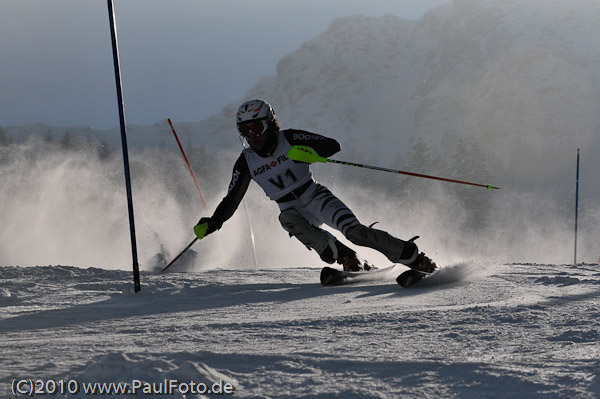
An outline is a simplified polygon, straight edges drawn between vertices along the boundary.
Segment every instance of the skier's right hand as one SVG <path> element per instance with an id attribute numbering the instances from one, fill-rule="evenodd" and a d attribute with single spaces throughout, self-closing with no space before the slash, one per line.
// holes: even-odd
<path id="1" fill-rule="evenodd" d="M 198 222 L 194 229 L 194 230 L 199 239 L 203 238 L 203 237 L 212 233 L 220 228 L 222 224 L 214 220 L 213 218 L 209 217 L 202 217 Z M 206 229 L 202 235 L 202 237 L 198 234 L 199 229 L 197 227 L 202 225 L 206 223 Z M 199 230 L 203 232 L 203 229 Z"/>

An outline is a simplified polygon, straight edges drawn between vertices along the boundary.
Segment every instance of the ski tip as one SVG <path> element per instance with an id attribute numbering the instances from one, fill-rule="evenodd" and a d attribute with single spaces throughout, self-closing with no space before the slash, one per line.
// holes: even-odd
<path id="1" fill-rule="evenodd" d="M 424 278 L 427 275 L 413 269 L 411 269 L 404 272 L 397 277 L 396 280 L 397 283 L 404 288 L 407 288 L 415 284 Z"/>
<path id="2" fill-rule="evenodd" d="M 322 285 L 326 286 L 330 286 L 335 285 L 340 283 L 343 278 L 341 276 L 342 273 L 338 270 L 333 268 L 328 267 L 324 267 L 321 271 L 320 276 L 320 281 Z"/>

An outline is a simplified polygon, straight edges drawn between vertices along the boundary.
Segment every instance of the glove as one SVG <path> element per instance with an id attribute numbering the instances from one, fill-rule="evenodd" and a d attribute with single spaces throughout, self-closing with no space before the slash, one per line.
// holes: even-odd
<path id="1" fill-rule="evenodd" d="M 199 239 L 201 239 L 205 236 L 210 234 L 219 229 L 223 224 L 218 222 L 213 219 L 214 218 L 209 217 L 204 217 L 199 220 L 197 224 L 194 228 L 194 232 Z"/>
<path id="2" fill-rule="evenodd" d="M 308 163 L 311 164 L 317 162 L 327 162 L 327 158 L 319 156 L 319 155 L 315 150 L 307 146 L 293 145 L 287 153 L 287 157 L 295 161 Z"/>

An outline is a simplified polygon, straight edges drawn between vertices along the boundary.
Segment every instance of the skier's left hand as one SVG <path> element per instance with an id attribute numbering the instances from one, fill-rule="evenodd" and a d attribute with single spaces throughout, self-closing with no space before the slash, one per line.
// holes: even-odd
<path id="1" fill-rule="evenodd" d="M 327 162 L 327 158 L 321 156 L 312 148 L 307 146 L 299 145 L 294 145 L 287 151 L 287 157 L 297 162 L 303 162 L 311 164 L 317 162 Z"/>

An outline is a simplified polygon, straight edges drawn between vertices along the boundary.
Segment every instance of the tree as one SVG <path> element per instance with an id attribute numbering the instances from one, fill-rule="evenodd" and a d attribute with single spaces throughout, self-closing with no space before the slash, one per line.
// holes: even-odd
<path id="1" fill-rule="evenodd" d="M 111 150 L 109 144 L 103 138 L 100 142 L 99 146 L 97 148 L 97 154 L 100 160 L 104 160 L 108 159 L 111 153 Z"/>
<path id="2" fill-rule="evenodd" d="M 478 140 L 474 137 L 468 138 L 460 137 L 456 146 L 449 175 L 453 178 L 460 180 L 484 184 L 489 183 L 492 179 L 487 162 L 487 158 Z M 468 216 L 466 223 L 468 228 L 477 229 L 485 227 L 487 223 L 491 198 L 488 192 L 481 188 L 469 187 L 461 185 L 453 185 L 452 191 L 461 204 L 466 208 Z"/>
<path id="3" fill-rule="evenodd" d="M 412 144 L 408 154 L 409 159 L 407 167 L 409 171 L 416 173 L 424 173 L 428 172 L 431 173 L 431 168 L 434 162 L 431 149 L 422 137 L 418 136 L 414 143 Z"/>
<path id="4" fill-rule="evenodd" d="M 44 143 L 48 146 L 53 146 L 54 144 L 54 139 L 52 135 L 52 133 L 50 129 L 48 129 L 45 136 L 44 137 Z"/>
<path id="5" fill-rule="evenodd" d="M 408 160 L 405 165 L 404 170 L 415 173 L 428 174 L 433 174 L 437 167 L 438 162 L 431 148 L 421 136 L 418 136 L 413 142 L 408 152 Z M 401 176 L 403 177 L 398 177 L 394 186 L 394 191 L 403 195 L 410 194 L 414 198 L 421 198 L 427 194 L 430 186 L 425 182 L 414 177 Z"/>
<path id="6" fill-rule="evenodd" d="M 72 150 L 74 147 L 74 140 L 71 134 L 67 131 L 66 130 L 60 142 L 62 147 L 62 148 L 66 150 Z"/>
<path id="7" fill-rule="evenodd" d="M 189 142 L 188 150 L 186 150 L 190 163 L 199 182 L 202 180 L 210 180 L 216 172 L 214 162 L 215 160 L 207 147 L 203 144 L 198 147 L 191 147 L 191 142 Z"/>
<path id="8" fill-rule="evenodd" d="M 0 128 L 0 146 L 10 146 L 8 145 L 12 144 L 12 138 L 8 135 L 6 133 L 2 128 L 1 126 Z"/>

